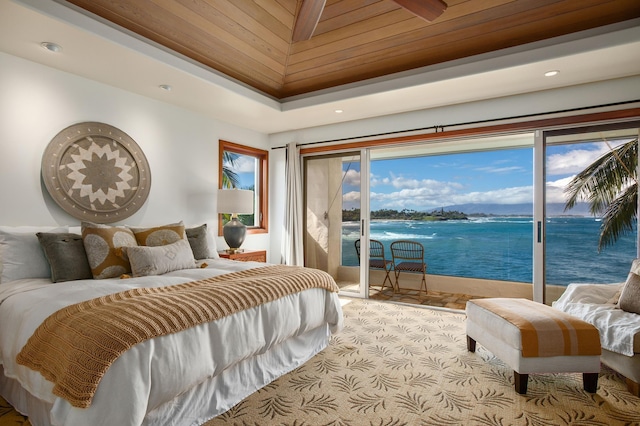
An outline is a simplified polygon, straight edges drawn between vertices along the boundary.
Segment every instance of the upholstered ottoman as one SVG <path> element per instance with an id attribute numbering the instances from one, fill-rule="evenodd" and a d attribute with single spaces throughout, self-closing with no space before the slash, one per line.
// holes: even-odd
<path id="1" fill-rule="evenodd" d="M 596 393 L 600 361 L 601 348 L 598 330 L 589 323 L 546 305 L 525 299 L 505 298 L 492 298 L 488 299 L 475 299 L 466 303 L 466 319 L 467 349 L 474 353 L 477 341 L 514 370 L 515 390 L 522 395 L 527 393 L 528 373 L 563 373 L 576 372 L 583 373 L 583 383 L 585 391 Z"/>

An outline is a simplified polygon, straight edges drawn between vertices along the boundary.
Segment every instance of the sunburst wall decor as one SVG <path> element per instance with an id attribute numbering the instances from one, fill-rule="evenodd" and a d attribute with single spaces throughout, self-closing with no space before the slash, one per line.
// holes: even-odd
<path id="1" fill-rule="evenodd" d="M 116 222 L 132 215 L 142 207 L 149 194 L 151 182 L 150 170 L 146 157 L 135 141 L 124 132 L 110 125 L 98 122 L 84 122 L 67 127 L 57 134 L 51 141 L 45 150 L 42 161 L 42 177 L 49 193 L 57 204 L 68 213 L 77 219 L 103 223 Z"/>

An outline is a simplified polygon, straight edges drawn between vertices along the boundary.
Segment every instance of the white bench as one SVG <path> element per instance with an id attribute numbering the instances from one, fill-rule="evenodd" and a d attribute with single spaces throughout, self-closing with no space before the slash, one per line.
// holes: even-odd
<path id="1" fill-rule="evenodd" d="M 595 393 L 597 389 L 598 374 L 600 370 L 600 356 L 601 350 L 598 330 L 590 324 L 551 307 L 525 299 L 503 298 L 490 298 L 467 301 L 466 309 L 467 319 L 466 323 L 467 349 L 474 353 L 477 341 L 514 370 L 515 391 L 526 395 L 529 373 L 583 373 L 583 384 L 586 391 Z"/>

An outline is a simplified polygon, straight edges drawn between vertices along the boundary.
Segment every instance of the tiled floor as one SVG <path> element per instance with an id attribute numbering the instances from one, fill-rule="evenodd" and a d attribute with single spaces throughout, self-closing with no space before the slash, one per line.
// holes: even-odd
<path id="1" fill-rule="evenodd" d="M 426 294 L 417 290 L 400 289 L 396 294 L 389 287 L 385 287 L 381 292 L 379 286 L 372 287 L 370 289 L 370 298 L 374 300 L 399 302 L 404 303 L 447 308 L 450 309 L 465 310 L 467 301 L 471 299 L 476 299 L 481 297 L 477 296 L 463 294 L 438 292 L 429 290 Z M 358 286 L 354 284 L 339 283 L 341 289 L 349 288 L 355 292 Z"/>
<path id="2" fill-rule="evenodd" d="M 397 294 L 387 287 L 382 292 L 377 288 L 370 288 L 370 298 L 375 300 L 390 301 L 429 306 L 442 307 L 451 309 L 464 310 L 466 306 L 466 302 L 471 299 L 479 297 L 464 294 L 446 293 L 431 291 L 426 293 L 415 290 L 400 289 Z"/>

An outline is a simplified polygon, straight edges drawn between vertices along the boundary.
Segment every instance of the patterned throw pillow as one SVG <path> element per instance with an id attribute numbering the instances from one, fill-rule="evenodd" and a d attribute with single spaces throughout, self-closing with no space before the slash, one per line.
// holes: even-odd
<path id="1" fill-rule="evenodd" d="M 618 303 L 619 308 L 625 311 L 633 313 L 640 314 L 640 277 L 638 274 L 640 267 L 640 261 L 637 259 L 633 261 L 631 269 L 626 281 L 622 289 Z"/>
<path id="2" fill-rule="evenodd" d="M 131 272 L 131 266 L 122 247 L 137 246 L 136 238 L 131 230 L 125 227 L 121 227 L 96 224 L 89 222 L 82 222 L 81 226 L 83 243 L 94 279 L 114 278 Z"/>
<path id="3" fill-rule="evenodd" d="M 187 240 L 181 239 L 174 243 L 160 246 L 150 247 L 146 246 L 126 247 L 127 254 L 131 264 L 132 272 L 134 277 L 163 274 L 172 271 L 191 268 L 195 268 L 196 264 L 191 248 Z"/>
<path id="4" fill-rule="evenodd" d="M 134 234 L 139 246 L 148 246 L 153 247 L 171 244 L 181 239 L 186 239 L 185 231 L 185 227 L 182 221 L 179 222 L 150 228 L 138 228 L 130 227 Z"/>

